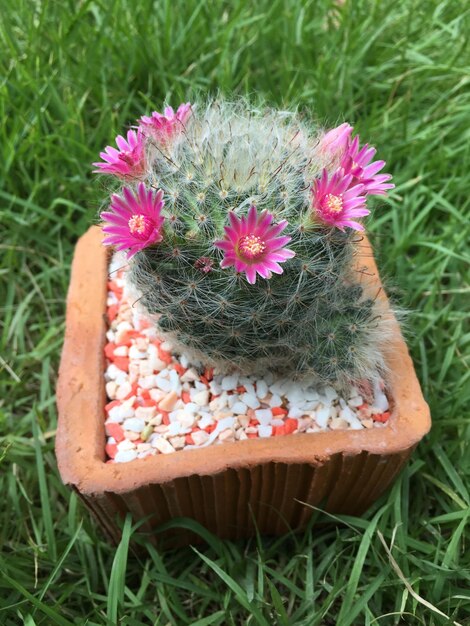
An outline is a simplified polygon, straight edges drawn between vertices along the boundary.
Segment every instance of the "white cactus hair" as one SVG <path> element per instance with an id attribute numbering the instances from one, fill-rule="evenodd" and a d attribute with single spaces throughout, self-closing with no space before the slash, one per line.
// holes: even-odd
<path id="1" fill-rule="evenodd" d="M 164 190 L 165 233 L 162 242 L 139 252 L 131 261 L 128 279 L 140 306 L 153 315 L 161 333 L 170 338 L 175 348 L 222 372 L 238 368 L 248 373 L 269 370 L 343 387 L 358 379 L 374 380 L 383 373 L 385 366 L 384 354 L 392 318 L 381 302 L 361 286 L 354 259 L 362 238 L 350 229 L 342 231 L 312 221 L 312 182 L 324 169 L 337 167 L 330 153 L 322 148 L 323 130 L 298 113 L 251 107 L 245 99 L 231 101 L 217 98 L 206 103 L 198 103 L 171 143 L 163 145 L 147 137 L 145 185 Z M 283 264 L 283 274 L 259 280 L 252 286 L 232 268 L 220 269 L 221 252 L 213 242 L 223 236 L 229 210 L 244 216 L 252 204 L 271 213 L 276 221 L 288 220 L 287 232 L 296 256 Z M 203 274 L 194 263 L 201 258 L 211 259 L 211 271 Z"/>

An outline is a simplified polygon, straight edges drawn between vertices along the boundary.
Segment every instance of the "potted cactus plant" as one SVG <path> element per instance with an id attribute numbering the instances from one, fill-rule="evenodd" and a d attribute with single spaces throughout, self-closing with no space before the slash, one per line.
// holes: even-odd
<path id="1" fill-rule="evenodd" d="M 393 186 L 372 146 L 362 145 L 349 123 L 325 132 L 293 113 L 255 110 L 243 102 L 213 101 L 203 105 L 186 104 L 141 118 L 137 126 L 102 153 L 95 172 L 110 175 L 118 185 L 101 217 L 102 232 L 96 226 L 78 243 L 68 300 L 67 327 L 58 388 L 59 422 L 57 453 L 62 479 L 76 488 L 113 539 L 119 534 L 116 518 L 129 511 L 136 517 L 146 517 L 145 530 L 175 516 L 191 516 L 223 536 L 238 537 L 258 529 L 270 533 L 304 525 L 310 512 L 302 503 L 322 504 L 330 511 L 354 513 L 363 511 L 389 485 L 429 426 L 429 413 L 393 313 L 381 287 L 363 225 L 372 196 L 385 195 Z"/>

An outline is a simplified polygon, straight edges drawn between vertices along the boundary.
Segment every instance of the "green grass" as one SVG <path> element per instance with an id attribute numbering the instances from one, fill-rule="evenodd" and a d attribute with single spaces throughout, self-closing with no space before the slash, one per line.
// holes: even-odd
<path id="1" fill-rule="evenodd" d="M 340 9 L 328 0 L 139 1 L 121 0 L 45 1 L 3 0 L 0 24 L 0 223 L 1 393 L 0 486 L 3 501 L 0 510 L 0 625 L 90 624 L 227 626 L 277 624 L 284 626 L 470 624 L 469 478 L 470 474 L 469 250 L 470 226 L 470 101 L 469 6 L 454 0 L 347 1 Z M 74 241 L 96 218 L 104 187 L 90 175 L 90 163 L 120 130 L 167 97 L 174 103 L 217 91 L 261 97 L 276 106 L 300 106 L 328 125 L 346 119 L 378 146 L 398 184 L 388 203 L 378 203 L 370 224 L 382 271 L 388 278 L 389 289 L 409 311 L 408 341 L 434 420 L 432 432 L 418 448 L 399 480 L 365 517 L 333 520 L 318 510 L 314 519 L 324 523 L 296 536 L 232 543 L 210 538 L 208 547 L 161 553 L 151 548 L 138 557 L 127 549 L 134 530 L 129 520 L 119 550 L 109 547 L 75 495 L 60 483 L 53 451 L 55 421 L 54 386 L 64 327 L 64 302 Z"/>

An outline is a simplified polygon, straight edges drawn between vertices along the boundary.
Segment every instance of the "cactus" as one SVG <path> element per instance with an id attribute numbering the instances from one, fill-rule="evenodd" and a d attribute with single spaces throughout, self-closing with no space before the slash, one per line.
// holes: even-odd
<path id="1" fill-rule="evenodd" d="M 128 279 L 138 301 L 155 320 L 161 334 L 171 339 L 174 348 L 222 372 L 237 368 L 247 373 L 272 371 L 343 387 L 362 379 L 373 380 L 384 371 L 383 346 L 388 335 L 389 317 L 377 300 L 365 293 L 354 265 L 363 225 L 351 218 L 367 216 L 366 201 L 369 195 L 384 195 L 390 187 L 389 175 L 376 173 L 384 166 L 382 161 L 370 162 L 376 150 L 359 144 L 359 137 L 351 138 L 352 128 L 346 123 L 326 134 L 294 113 L 254 110 L 244 102 L 214 101 L 202 106 L 181 105 L 176 114 L 169 106 L 164 113 L 141 118 L 138 130 L 116 140 L 120 151 L 108 147 L 96 171 L 115 174 L 124 184 L 123 195 L 113 194 L 110 211 L 102 213 L 107 243 L 130 252 Z"/>

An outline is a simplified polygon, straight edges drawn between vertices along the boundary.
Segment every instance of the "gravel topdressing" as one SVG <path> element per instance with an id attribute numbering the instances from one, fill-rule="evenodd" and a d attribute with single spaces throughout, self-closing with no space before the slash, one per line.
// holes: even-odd
<path id="1" fill-rule="evenodd" d="M 262 378 L 237 374 L 223 375 L 198 363 L 192 363 L 183 355 L 172 355 L 172 345 L 160 339 L 152 323 L 132 305 L 133 300 L 127 296 L 124 284 L 123 255 L 116 255 L 110 265 L 107 306 L 109 325 L 105 349 L 106 363 L 105 377 L 108 402 L 105 407 L 106 452 L 109 463 L 126 462 L 157 454 L 167 454 L 232 441 L 300 433 L 314 433 L 323 431 L 383 427 L 390 417 L 389 404 L 382 383 L 369 392 L 369 402 L 352 386 L 349 398 L 341 398 L 331 386 L 320 389 L 301 383 L 267 374 Z"/>

